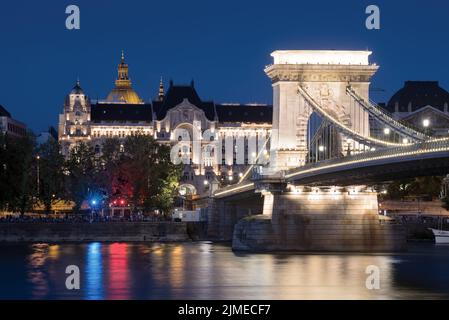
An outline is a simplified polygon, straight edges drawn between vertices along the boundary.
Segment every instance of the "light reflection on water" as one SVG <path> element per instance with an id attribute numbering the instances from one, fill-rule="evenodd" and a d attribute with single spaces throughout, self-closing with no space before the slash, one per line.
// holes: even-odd
<path id="1" fill-rule="evenodd" d="M 416 298 L 432 299 L 449 297 L 449 246 L 439 247 L 429 244 L 411 247 L 408 253 L 389 255 L 338 254 L 253 254 L 235 253 L 226 245 L 203 242 L 198 243 L 148 244 L 115 243 L 111 244 L 94 242 L 87 244 L 64 244 L 56 245 L 42 244 L 15 246 L 1 246 L 1 260 L 11 262 L 0 266 L 0 272 L 14 278 L 0 288 L 0 298 L 47 299 L 276 299 L 393 299 Z M 81 291 L 68 291 L 65 287 L 65 268 L 71 264 L 79 265 L 81 273 Z M 368 290 L 365 285 L 367 275 L 365 271 L 368 265 L 377 265 L 381 271 L 381 290 Z M 8 295 L 10 285 L 20 283 L 24 277 L 28 281 L 20 290 L 20 297 Z M 21 256 L 26 266 L 24 275 L 21 260 L 15 258 Z"/>
<path id="2" fill-rule="evenodd" d="M 107 270 L 108 274 L 107 287 L 107 299 L 122 300 L 130 299 L 130 289 L 129 260 L 129 254 L 128 249 L 129 245 L 124 243 L 115 243 L 109 245 L 109 250 L 108 262 L 109 262 Z"/>
<path id="3" fill-rule="evenodd" d="M 86 281 L 86 294 L 85 298 L 91 300 L 100 300 L 104 298 L 103 291 L 103 272 L 102 247 L 101 243 L 96 242 L 88 245 L 87 251 L 85 275 Z"/>

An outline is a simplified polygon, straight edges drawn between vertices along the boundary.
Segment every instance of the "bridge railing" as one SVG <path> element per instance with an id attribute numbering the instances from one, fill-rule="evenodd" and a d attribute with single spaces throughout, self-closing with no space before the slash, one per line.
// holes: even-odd
<path id="1" fill-rule="evenodd" d="M 380 157 L 395 155 L 401 156 L 401 154 L 407 155 L 415 153 L 417 154 L 425 152 L 434 151 L 449 151 L 449 139 L 442 139 L 438 140 L 431 140 L 410 145 L 405 145 L 401 147 L 388 148 L 375 151 L 371 151 L 354 155 L 324 160 L 306 165 L 295 169 L 288 170 L 285 174 L 299 173 L 302 171 L 327 166 L 331 164 L 335 164 L 349 162 L 368 160 Z"/>

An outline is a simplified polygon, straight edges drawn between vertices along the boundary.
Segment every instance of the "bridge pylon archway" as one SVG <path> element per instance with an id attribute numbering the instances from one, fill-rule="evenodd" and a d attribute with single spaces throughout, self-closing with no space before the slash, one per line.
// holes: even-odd
<path id="1" fill-rule="evenodd" d="M 299 87 L 307 91 L 310 96 L 331 115 L 335 116 L 337 120 L 354 131 L 364 136 L 370 136 L 369 117 L 368 111 L 353 107 L 351 97 L 345 92 L 350 85 L 364 99 L 369 100 L 369 88 L 372 77 L 378 69 L 377 65 L 369 63 L 370 51 L 293 50 L 295 51 L 276 51 L 271 54 L 275 62 L 266 68 L 265 72 L 272 81 L 273 91 L 273 124 L 272 128 L 270 169 L 274 171 L 285 170 L 305 165 L 308 152 L 308 121 L 313 111 L 311 107 L 299 92 Z M 346 138 L 340 133 L 341 151 L 345 149 Z"/>

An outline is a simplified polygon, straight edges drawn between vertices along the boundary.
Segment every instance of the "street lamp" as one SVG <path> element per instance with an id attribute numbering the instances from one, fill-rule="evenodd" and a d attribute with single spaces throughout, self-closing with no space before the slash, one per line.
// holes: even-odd
<path id="1" fill-rule="evenodd" d="M 37 195 L 39 198 L 40 190 L 40 168 L 39 164 L 40 156 L 38 155 L 36 156 L 37 164 Z"/>
<path id="2" fill-rule="evenodd" d="M 424 119 L 422 123 L 423 125 L 423 127 L 428 128 L 430 125 L 430 120 L 428 119 Z"/>
<path id="3" fill-rule="evenodd" d="M 322 152 L 325 150 L 324 146 L 322 145 L 319 146 L 319 151 Z"/>
<path id="4" fill-rule="evenodd" d="M 389 135 L 390 133 L 390 128 L 384 128 L 384 133 L 385 135 Z"/>

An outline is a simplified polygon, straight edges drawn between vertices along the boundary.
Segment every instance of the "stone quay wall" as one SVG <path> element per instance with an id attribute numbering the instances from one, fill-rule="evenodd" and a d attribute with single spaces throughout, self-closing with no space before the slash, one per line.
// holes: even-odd
<path id="1" fill-rule="evenodd" d="M 109 223 L 24 223 L 0 223 L 0 242 L 82 242 L 93 241 L 116 242 L 138 241 L 159 242 L 182 241 L 190 241 L 191 239 L 188 234 L 187 223 L 183 222 L 118 222 L 114 223 Z"/>

